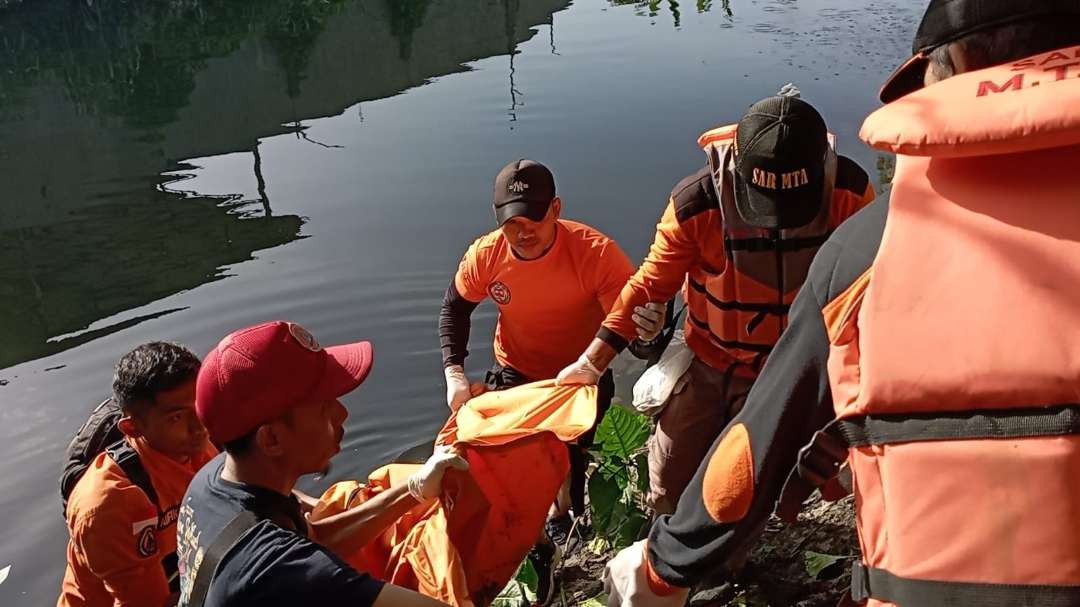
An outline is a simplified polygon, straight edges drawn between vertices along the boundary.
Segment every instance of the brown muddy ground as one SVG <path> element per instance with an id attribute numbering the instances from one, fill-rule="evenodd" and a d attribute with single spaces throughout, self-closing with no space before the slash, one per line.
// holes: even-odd
<path id="1" fill-rule="evenodd" d="M 816 580 L 810 577 L 806 568 L 806 553 L 810 551 L 824 554 L 853 557 L 859 553 L 854 526 L 853 498 L 849 497 L 834 503 L 823 502 L 815 497 L 801 515 L 798 523 L 789 526 L 776 519 L 771 520 L 745 566 L 732 581 L 708 590 L 700 590 L 691 597 L 690 607 L 812 607 L 837 605 L 846 593 L 850 580 L 850 559 L 845 559 L 822 571 Z M 553 603 L 559 606 L 581 605 L 602 592 L 601 578 L 604 565 L 612 554 L 596 554 L 583 549 L 566 560 L 560 571 L 562 593 Z"/>

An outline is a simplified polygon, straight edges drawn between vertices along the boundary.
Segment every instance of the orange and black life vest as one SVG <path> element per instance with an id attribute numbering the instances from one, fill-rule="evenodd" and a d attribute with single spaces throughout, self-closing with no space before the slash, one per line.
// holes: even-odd
<path id="1" fill-rule="evenodd" d="M 735 208 L 729 168 L 736 126 L 731 125 L 707 131 L 698 140 L 708 159 L 704 167 L 675 186 L 659 223 L 648 255 L 623 288 L 596 337 L 619 351 L 637 335 L 632 310 L 649 302 L 666 302 L 682 289 L 687 305 L 686 342 L 697 358 L 713 368 L 753 378 L 785 327 L 788 309 L 805 278 L 811 259 L 832 230 L 875 198 L 867 174 L 851 159 L 830 154 L 828 187 L 823 207 L 809 224 L 800 228 L 772 231 L 755 228 L 742 221 Z"/>
<path id="2" fill-rule="evenodd" d="M 1080 58 L 1080 46 L 950 78 L 897 100 L 868 117 L 861 135 L 873 147 L 899 153 L 882 247 L 869 270 L 823 310 L 830 343 L 829 375 L 837 421 L 830 433 L 845 444 L 852 473 L 862 559 L 853 572 L 853 597 L 872 606 L 933 607 L 952 605 L 1080 605 L 1080 492 L 1075 479 L 1080 466 L 1080 335 L 1076 292 L 1080 279 L 1080 125 L 1080 81 L 1071 69 Z"/>
<path id="3" fill-rule="evenodd" d="M 736 210 L 731 176 L 736 125 L 729 125 L 705 132 L 697 141 L 707 155 L 712 188 L 709 194 L 716 197 L 715 204 L 719 212 L 725 263 L 720 269 L 703 265 L 700 272 L 690 272 L 687 279 L 688 322 L 709 333 L 712 342 L 731 353 L 737 362 L 758 370 L 784 329 L 791 303 L 805 279 L 813 256 L 832 232 L 834 211 L 833 194 L 837 170 L 837 157 L 831 146 L 827 159 L 822 207 L 810 224 L 793 229 L 767 230 L 747 224 Z M 863 205 L 850 205 L 852 212 Z"/>

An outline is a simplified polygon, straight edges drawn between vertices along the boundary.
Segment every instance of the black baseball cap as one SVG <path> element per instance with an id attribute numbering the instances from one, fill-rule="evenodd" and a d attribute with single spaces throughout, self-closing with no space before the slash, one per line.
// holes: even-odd
<path id="1" fill-rule="evenodd" d="M 915 35 L 913 43 L 913 56 L 898 68 L 886 81 L 878 94 L 882 102 L 888 103 L 923 87 L 926 70 L 929 64 L 929 53 L 934 49 L 973 33 L 1035 18 L 1059 15 L 1080 15 L 1080 0 L 931 0 Z"/>
<path id="2" fill-rule="evenodd" d="M 743 220 L 757 227 L 771 229 L 793 228 L 808 224 L 816 217 L 823 203 L 826 155 L 828 148 L 828 133 L 823 117 L 808 103 L 792 96 L 773 96 L 751 105 L 737 126 L 735 154 L 734 189 L 736 209 Z"/>
<path id="3" fill-rule="evenodd" d="M 553 175 L 547 167 L 536 161 L 525 159 L 519 159 L 508 164 L 497 175 L 494 183 L 493 204 L 497 221 L 500 226 L 513 217 L 522 216 L 533 221 L 541 221 L 547 213 L 550 205 L 556 195 Z"/>

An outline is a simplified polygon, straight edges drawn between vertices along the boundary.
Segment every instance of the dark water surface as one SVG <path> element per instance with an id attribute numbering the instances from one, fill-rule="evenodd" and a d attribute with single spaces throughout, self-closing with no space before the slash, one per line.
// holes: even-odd
<path id="1" fill-rule="evenodd" d="M 772 0 L 682 3 L 545 0 L 162 0 L 95 2 L 26 0 L 0 12 L 0 506 L 0 568 L 12 564 L 11 577 L 0 586 L 0 606 L 53 604 L 64 566 L 65 531 L 59 511 L 56 477 L 63 447 L 90 407 L 106 395 L 115 358 L 140 342 L 161 338 L 181 341 L 203 354 L 230 329 L 280 317 L 304 323 L 325 344 L 362 338 L 376 343 L 376 370 L 362 389 L 345 399 L 351 411 L 345 444 L 330 479 L 310 480 L 309 490 L 338 478 L 359 476 L 405 447 L 431 436 L 446 417 L 435 321 L 443 291 L 463 250 L 472 239 L 491 228 L 491 179 L 504 163 L 519 156 L 540 159 L 553 168 L 567 216 L 593 224 L 621 242 L 633 259 L 642 258 L 672 185 L 704 162 L 694 139 L 708 127 L 736 120 L 747 105 L 792 80 L 824 114 L 845 152 L 878 178 L 880 158 L 854 138 L 884 76 L 903 58 L 923 3 L 894 0 Z M 494 309 L 478 309 L 469 368 L 478 372 L 490 359 Z"/>

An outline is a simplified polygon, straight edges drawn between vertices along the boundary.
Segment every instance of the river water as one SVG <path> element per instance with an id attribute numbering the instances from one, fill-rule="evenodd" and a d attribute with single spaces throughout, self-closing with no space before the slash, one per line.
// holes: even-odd
<path id="1" fill-rule="evenodd" d="M 443 292 L 467 243 L 492 228 L 491 181 L 500 167 L 515 157 L 536 158 L 553 168 L 566 216 L 592 224 L 618 240 L 634 260 L 642 258 L 672 185 L 704 162 L 694 139 L 708 127 L 735 121 L 748 104 L 793 81 L 822 112 L 846 154 L 858 160 L 879 184 L 891 162 L 858 143 L 856 133 L 887 73 L 905 57 L 923 3 L 894 0 L 784 0 L 665 2 L 582 0 L 148 0 L 144 2 L 71 2 L 64 0 L 1 1 L 0 58 L 0 569 L 12 564 L 10 577 L 0 585 L 0 606 L 53 604 L 64 568 L 66 531 L 61 519 L 56 480 L 63 448 L 90 408 L 107 394 L 112 365 L 121 353 L 144 341 L 170 338 L 204 353 L 229 330 L 275 317 L 302 322 L 325 344 L 368 338 L 376 344 L 376 369 L 362 388 L 345 399 L 350 411 L 345 442 L 330 477 L 304 483 L 315 491 L 332 480 L 361 475 L 407 446 L 430 437 L 446 417 L 435 321 Z M 469 367 L 477 372 L 489 363 L 495 310 L 487 303 L 476 312 Z"/>

